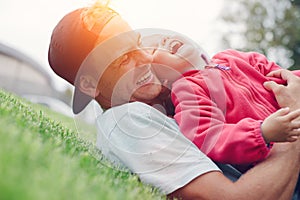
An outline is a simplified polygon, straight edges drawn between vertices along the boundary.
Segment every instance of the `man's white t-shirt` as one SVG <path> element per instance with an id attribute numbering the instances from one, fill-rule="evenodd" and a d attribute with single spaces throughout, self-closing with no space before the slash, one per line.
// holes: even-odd
<path id="1" fill-rule="evenodd" d="M 98 136 L 97 139 L 97 146 L 107 158 L 115 164 L 119 166 L 127 168 L 131 171 L 139 176 L 142 182 L 153 185 L 161 190 L 164 194 L 168 194 L 182 187 L 200 175 L 212 171 L 220 171 L 218 167 L 191 142 L 180 133 L 179 128 L 175 121 L 153 108 L 143 103 L 135 102 L 109 109 L 100 115 L 97 119 Z"/>

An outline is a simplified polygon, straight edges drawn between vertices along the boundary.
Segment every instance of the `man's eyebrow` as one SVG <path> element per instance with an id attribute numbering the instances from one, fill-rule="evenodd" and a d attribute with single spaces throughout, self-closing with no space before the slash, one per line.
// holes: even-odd
<path id="1" fill-rule="evenodd" d="M 131 39 L 132 40 L 136 40 L 137 44 L 137 47 L 141 47 L 140 46 L 142 42 L 142 38 L 141 33 L 135 32 L 135 33 Z M 119 64 L 124 57 L 125 56 L 133 55 L 133 50 L 130 50 L 126 52 L 115 60 L 114 61 L 113 63 L 115 64 Z M 134 37 L 136 38 L 133 38 Z"/>
<path id="2" fill-rule="evenodd" d="M 119 65 L 122 60 L 124 57 L 125 55 L 126 57 L 128 53 L 128 52 L 121 55 L 112 62 L 111 64 L 115 65 Z"/>

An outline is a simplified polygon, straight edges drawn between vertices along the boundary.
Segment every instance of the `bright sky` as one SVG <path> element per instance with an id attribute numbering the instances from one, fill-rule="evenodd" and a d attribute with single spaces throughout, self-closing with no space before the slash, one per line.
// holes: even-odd
<path id="1" fill-rule="evenodd" d="M 218 30 L 216 18 L 221 10 L 224 0 L 211 0 L 207 1 L 201 0 L 186 0 L 182 1 L 178 0 L 111 0 L 111 6 L 125 18 L 133 28 L 160 28 L 172 30 L 183 34 L 198 42 L 210 55 L 219 50 L 218 41 L 220 38 L 220 31 Z M 0 22 L 1 26 L 0 33 L 0 42 L 17 49 L 31 57 L 42 65 L 55 77 L 48 64 L 47 58 L 48 48 L 52 30 L 59 20 L 67 13 L 77 8 L 90 4 L 92 0 L 12 0 L 0 0 Z M 58 83 L 65 83 L 58 79 Z"/>

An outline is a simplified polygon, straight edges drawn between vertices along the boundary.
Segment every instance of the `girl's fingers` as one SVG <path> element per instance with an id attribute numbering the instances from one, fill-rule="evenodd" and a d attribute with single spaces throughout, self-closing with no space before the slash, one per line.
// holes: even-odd
<path id="1" fill-rule="evenodd" d="M 289 113 L 285 116 L 284 117 L 288 118 L 285 120 L 291 121 L 297 118 L 299 118 L 298 122 L 299 120 L 300 122 L 300 109 L 298 109 Z"/>
<path id="2" fill-rule="evenodd" d="M 294 130 L 298 130 L 300 133 L 300 121 L 299 120 L 297 121 L 293 121 L 290 123 L 290 127 Z"/>
<path id="3" fill-rule="evenodd" d="M 298 136 L 294 136 L 287 138 L 287 142 L 294 142 L 298 140 Z"/>
<path id="4" fill-rule="evenodd" d="M 299 137 L 300 135 L 300 128 L 296 129 L 295 129 L 289 132 L 289 134 L 287 138 L 287 141 L 290 142 L 296 141 Z"/>
<path id="5" fill-rule="evenodd" d="M 300 128 L 297 128 L 293 129 L 292 132 L 291 130 L 289 135 L 292 136 L 300 136 Z"/>
<path id="6" fill-rule="evenodd" d="M 276 111 L 274 114 L 278 116 L 282 116 L 287 117 L 290 109 L 288 108 L 290 107 L 284 107 L 286 108 L 282 108 Z"/>

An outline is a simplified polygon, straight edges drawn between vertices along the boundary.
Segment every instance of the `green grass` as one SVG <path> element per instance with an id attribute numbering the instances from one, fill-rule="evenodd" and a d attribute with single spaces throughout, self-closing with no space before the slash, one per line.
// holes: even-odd
<path id="1" fill-rule="evenodd" d="M 143 184 L 139 181 L 137 176 L 123 170 L 119 170 L 111 165 L 94 146 L 94 137 L 90 138 L 85 136 L 88 134 L 95 134 L 93 129 L 88 130 L 85 135 L 81 131 L 76 131 L 73 119 L 71 119 L 38 106 L 33 106 L 25 101 L 0 90 L 0 200 L 65 200 L 70 199 L 74 200 L 78 199 L 82 200 L 105 199 L 109 200 L 120 199 L 166 199 L 158 191 L 149 186 Z"/>

